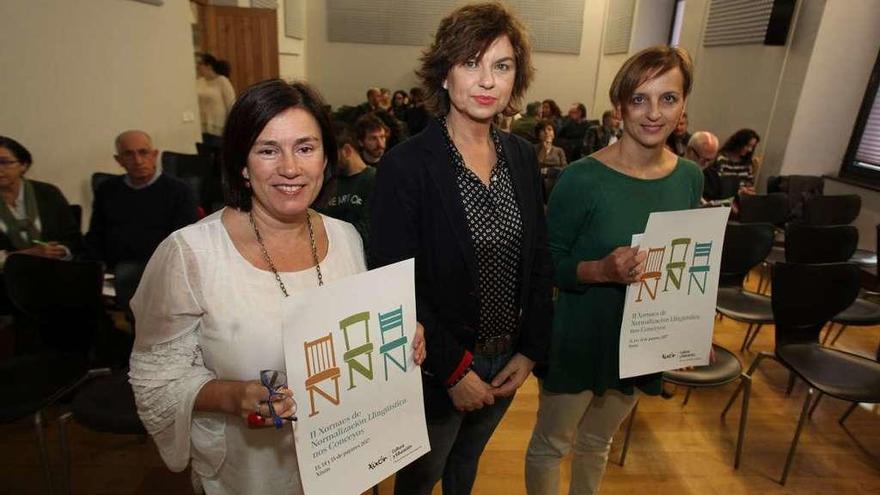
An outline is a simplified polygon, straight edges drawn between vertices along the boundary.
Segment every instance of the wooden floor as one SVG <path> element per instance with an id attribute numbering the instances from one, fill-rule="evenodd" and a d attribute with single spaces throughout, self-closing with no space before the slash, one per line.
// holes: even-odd
<path id="1" fill-rule="evenodd" d="M 694 391 L 687 406 L 682 407 L 683 389 L 669 400 L 658 397 L 644 398 L 640 403 L 625 468 L 617 465 L 622 435 L 617 436 L 601 493 L 678 494 L 815 493 L 880 494 L 880 411 L 858 407 L 843 429 L 836 421 L 847 405 L 832 399 L 823 399 L 812 420 L 805 427 L 786 488 L 777 485 L 806 389 L 799 383 L 791 397 L 784 397 L 787 375 L 777 363 L 765 360 L 755 377 L 742 467 L 734 472 L 732 464 L 739 410 L 738 405 L 723 423 L 718 416 L 735 385 Z M 73 492 L 79 494 L 155 494 L 170 495 L 191 493 L 188 473 L 173 474 L 164 467 L 151 440 L 141 444 L 136 438 L 94 433 L 72 424 Z M 524 454 L 535 419 L 537 404 L 537 382 L 531 378 L 522 388 L 483 455 L 474 494 L 524 494 Z M 42 493 L 33 430 L 29 421 L 0 426 L 0 494 L 21 494 Z M 757 351 L 772 349 L 772 327 L 765 328 L 753 344 L 752 351 L 740 356 L 738 351 L 746 326 L 726 319 L 716 323 L 716 342 L 736 352 L 747 367 Z M 849 328 L 836 346 L 873 358 L 880 336 L 880 328 Z M 49 431 L 50 446 L 57 447 L 57 429 L 53 423 Z M 391 494 L 392 480 L 387 480 L 379 487 L 382 495 Z M 564 466 L 562 474 L 566 494 L 569 472 Z M 58 453 L 52 452 L 56 467 Z"/>

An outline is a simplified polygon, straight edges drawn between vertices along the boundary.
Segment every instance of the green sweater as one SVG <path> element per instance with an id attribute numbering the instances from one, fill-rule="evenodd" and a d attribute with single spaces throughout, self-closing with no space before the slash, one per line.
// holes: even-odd
<path id="1" fill-rule="evenodd" d="M 580 261 L 602 259 L 618 246 L 630 246 L 632 235 L 644 232 L 650 212 L 690 209 L 698 206 L 702 191 L 702 173 L 695 163 L 680 158 L 674 170 L 663 178 L 651 180 L 637 179 L 615 171 L 591 156 L 572 163 L 562 174 L 549 199 L 547 218 L 549 246 L 553 258 L 555 284 L 560 289 L 556 305 L 550 359 L 543 385 L 546 390 L 559 393 L 577 393 L 588 389 L 601 396 L 607 389 L 615 389 L 631 395 L 634 386 L 651 395 L 661 392 L 661 373 L 619 380 L 619 340 L 626 286 L 619 284 L 584 284 L 577 281 L 576 268 Z"/>

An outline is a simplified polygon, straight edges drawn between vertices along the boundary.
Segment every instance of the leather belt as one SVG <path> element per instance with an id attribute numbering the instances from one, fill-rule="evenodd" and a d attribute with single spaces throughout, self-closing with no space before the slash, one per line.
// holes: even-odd
<path id="1" fill-rule="evenodd" d="M 474 352 L 476 354 L 488 357 L 493 357 L 507 353 L 512 350 L 514 346 L 515 336 L 511 334 L 491 338 L 488 340 L 476 342 Z"/>

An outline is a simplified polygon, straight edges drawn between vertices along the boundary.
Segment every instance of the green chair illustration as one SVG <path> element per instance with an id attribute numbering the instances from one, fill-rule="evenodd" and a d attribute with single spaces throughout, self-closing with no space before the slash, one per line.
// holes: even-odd
<path id="1" fill-rule="evenodd" d="M 387 313 L 379 313 L 379 318 L 380 334 L 382 343 L 380 347 L 380 354 L 382 354 L 386 381 L 388 380 L 388 363 L 390 361 L 403 371 L 407 371 L 406 351 L 407 337 L 404 332 L 403 323 L 403 314 L 402 305 L 398 308 Z"/>
<path id="2" fill-rule="evenodd" d="M 670 280 L 677 291 L 681 288 L 681 283 L 686 265 L 686 261 L 687 251 L 690 245 L 691 238 L 678 238 L 672 240 L 670 244 L 671 249 L 669 262 L 666 266 L 667 277 L 664 286 L 664 292 L 668 292 Z M 680 253 L 680 258 L 676 255 Z"/>
<path id="3" fill-rule="evenodd" d="M 343 358 L 348 367 L 349 381 L 348 391 L 356 387 L 353 376 L 355 371 L 367 378 L 368 380 L 372 380 L 374 375 L 373 368 L 372 354 L 375 346 L 370 341 L 369 323 L 370 317 L 370 312 L 361 312 L 348 317 L 339 322 L 339 326 L 343 333 L 345 344 L 345 350 Z M 349 331 L 357 331 L 356 326 L 362 326 L 364 333 L 364 337 L 365 343 L 353 348 L 351 346 L 351 336 Z M 366 364 L 364 364 L 364 354 Z"/>
<path id="4" fill-rule="evenodd" d="M 318 414 L 315 404 L 315 393 L 319 394 L 335 405 L 340 404 L 339 380 L 340 376 L 340 370 L 336 363 L 332 334 L 304 343 L 307 371 L 307 378 L 305 382 L 305 386 L 308 392 L 310 401 L 310 417 Z M 318 386 L 328 380 L 332 380 L 334 385 L 334 393 L 329 393 Z"/>
<path id="5" fill-rule="evenodd" d="M 645 271 L 641 277 L 638 294 L 636 302 L 641 302 L 643 288 L 647 291 L 651 300 L 655 300 L 659 281 L 662 275 L 661 269 L 665 253 L 665 247 L 660 248 L 652 248 L 648 250 L 648 254 L 645 263 Z M 649 281 L 653 281 L 653 291 L 650 286 Z"/>
<path id="6" fill-rule="evenodd" d="M 694 249 L 691 266 L 689 269 L 688 295 L 691 295 L 691 286 L 695 283 L 700 292 L 704 294 L 710 268 L 710 257 L 712 241 L 705 243 L 696 243 Z M 704 264 L 697 265 L 697 258 L 704 258 L 700 262 Z M 698 279 L 698 275 L 702 275 L 702 282 Z"/>

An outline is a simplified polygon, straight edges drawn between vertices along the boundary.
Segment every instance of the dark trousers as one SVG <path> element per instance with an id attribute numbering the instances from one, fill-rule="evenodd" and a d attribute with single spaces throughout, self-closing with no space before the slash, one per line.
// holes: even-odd
<path id="1" fill-rule="evenodd" d="M 463 495 L 470 494 L 476 477 L 479 459 L 489 439 L 513 400 L 512 396 L 507 398 L 497 397 L 493 405 L 475 411 L 465 412 L 456 411 L 436 421 L 429 421 L 427 425 L 431 451 L 407 466 L 396 474 L 394 495 L 430 495 L 436 482 L 442 478 L 443 495 Z M 508 363 L 512 353 L 490 358 L 478 355 L 474 356 L 473 369 L 487 384 Z"/>

